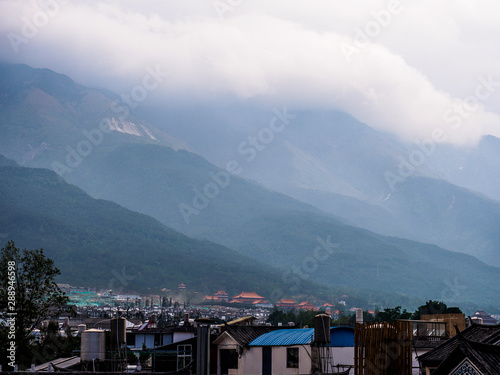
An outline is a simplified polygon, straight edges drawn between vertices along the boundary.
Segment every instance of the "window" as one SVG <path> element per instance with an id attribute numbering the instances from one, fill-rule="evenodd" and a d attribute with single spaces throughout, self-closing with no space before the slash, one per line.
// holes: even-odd
<path id="1" fill-rule="evenodd" d="M 177 370 L 179 370 L 185 367 L 191 362 L 192 356 L 192 346 L 190 345 L 178 345 L 177 348 Z"/>
<path id="2" fill-rule="evenodd" d="M 223 374 L 227 374 L 228 373 L 227 369 L 238 369 L 238 360 L 239 358 L 238 353 L 236 349 L 221 349 L 220 352 L 220 356 L 222 372 Z"/>
<path id="3" fill-rule="evenodd" d="M 298 368 L 299 366 L 299 349 L 297 348 L 287 348 L 287 368 Z"/>

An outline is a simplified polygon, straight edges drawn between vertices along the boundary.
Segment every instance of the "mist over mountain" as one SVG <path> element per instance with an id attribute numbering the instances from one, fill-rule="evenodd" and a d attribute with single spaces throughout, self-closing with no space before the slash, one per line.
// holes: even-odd
<path id="1" fill-rule="evenodd" d="M 2 153 L 25 166 L 51 168 L 67 181 L 80 187 L 93 197 L 113 201 L 127 208 L 152 217 L 185 235 L 215 242 L 240 253 L 245 264 L 249 258 L 279 268 L 281 282 L 288 287 L 311 280 L 329 286 L 341 286 L 394 294 L 399 297 L 444 299 L 450 302 L 489 302 L 498 295 L 499 268 L 488 266 L 474 257 L 442 249 L 436 246 L 377 234 L 357 227 L 355 219 L 365 223 L 366 228 L 377 225 L 381 233 L 403 235 L 407 230 L 411 239 L 432 238 L 453 238 L 458 244 L 475 237 L 466 250 L 486 259 L 497 260 L 495 227 L 498 223 L 496 202 L 438 179 L 440 174 L 423 164 L 412 177 L 406 177 L 391 190 L 387 184 L 386 171 L 397 171 L 400 156 L 408 149 L 392 137 L 375 131 L 343 113 L 302 114 L 286 107 L 274 107 L 265 112 L 247 111 L 231 117 L 231 121 L 241 121 L 238 132 L 232 133 L 226 115 L 220 115 L 215 127 L 206 111 L 199 114 L 204 123 L 165 114 L 149 121 L 164 117 L 164 125 L 160 131 L 132 111 L 124 117 L 127 107 L 123 100 L 102 90 L 90 89 L 76 84 L 68 78 L 47 70 L 32 69 L 26 66 L 3 66 L 1 85 L 0 134 Z M 193 253 L 177 260 L 186 272 Z M 194 132 L 174 131 L 176 121 L 180 129 L 189 122 Z M 481 222 L 485 217 L 491 219 L 491 225 Z M 150 258 L 141 260 L 146 268 Z M 432 216 L 445 211 L 448 216 Z M 155 247 L 158 257 L 162 247 Z"/>
<path id="2" fill-rule="evenodd" d="M 173 110 L 166 112 L 158 108 L 150 108 L 142 114 L 157 126 L 185 139 L 204 157 L 222 167 L 230 160 L 238 160 L 242 166 L 241 175 L 271 189 L 308 203 L 324 211 L 345 219 L 354 225 L 387 235 L 398 236 L 435 244 L 448 249 L 473 255 L 491 264 L 500 265 L 498 228 L 500 224 L 500 204 L 498 200 L 498 168 L 493 167 L 500 161 L 499 140 L 491 136 L 485 138 L 475 148 L 451 146 L 431 141 L 421 141 L 410 144 L 399 141 L 393 136 L 372 129 L 347 114 L 333 111 L 296 111 L 288 109 L 289 117 L 287 125 L 267 139 L 269 124 L 275 115 L 276 108 L 265 110 L 261 106 L 244 108 L 240 104 L 217 112 L 205 107 L 195 112 Z M 253 146 L 248 142 L 253 136 L 257 139 Z M 239 126 L 230 127 L 233 122 Z"/>

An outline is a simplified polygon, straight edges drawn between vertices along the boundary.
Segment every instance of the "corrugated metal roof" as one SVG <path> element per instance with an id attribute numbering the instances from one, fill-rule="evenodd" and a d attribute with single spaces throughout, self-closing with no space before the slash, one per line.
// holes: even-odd
<path id="1" fill-rule="evenodd" d="M 257 338 L 250 343 L 249 346 L 281 346 L 298 345 L 309 344 L 312 342 L 314 335 L 314 328 L 307 328 L 305 329 L 283 329 L 269 332 L 262 335 Z"/>

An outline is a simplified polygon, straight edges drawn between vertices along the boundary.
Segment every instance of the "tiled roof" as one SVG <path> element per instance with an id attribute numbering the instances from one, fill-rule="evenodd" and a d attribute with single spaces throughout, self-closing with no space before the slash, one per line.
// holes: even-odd
<path id="1" fill-rule="evenodd" d="M 460 335 L 457 335 L 459 343 L 452 352 L 439 366 L 433 373 L 433 375 L 446 375 L 466 358 L 476 366 L 483 374 L 496 375 L 500 374 L 500 346 L 475 342 L 467 340 Z"/>
<path id="2" fill-rule="evenodd" d="M 224 333 L 228 335 L 236 341 L 239 345 L 244 347 L 254 340 L 258 337 L 273 330 L 277 329 L 276 327 L 268 326 L 230 326 L 226 325 L 224 328 Z M 218 339 L 214 340 L 217 341 Z"/>
<path id="3" fill-rule="evenodd" d="M 294 300 L 290 299 L 282 299 L 276 304 L 296 304 L 296 302 Z"/>
<path id="4" fill-rule="evenodd" d="M 500 326 L 485 325 L 473 324 L 459 334 L 446 341 L 430 351 L 420 356 L 419 355 L 419 360 L 425 363 L 440 363 L 446 359 L 455 349 L 460 343 L 460 338 L 477 343 L 498 345 L 500 340 Z"/>
<path id="5" fill-rule="evenodd" d="M 305 329 L 282 329 L 266 333 L 252 341 L 248 346 L 282 346 L 297 345 L 310 344 L 314 337 L 314 328 L 309 328 Z"/>
<path id="6" fill-rule="evenodd" d="M 253 292 L 241 292 L 238 296 L 232 297 L 235 298 L 241 298 L 258 299 L 264 299 L 264 297 L 258 295 L 257 293 Z"/>

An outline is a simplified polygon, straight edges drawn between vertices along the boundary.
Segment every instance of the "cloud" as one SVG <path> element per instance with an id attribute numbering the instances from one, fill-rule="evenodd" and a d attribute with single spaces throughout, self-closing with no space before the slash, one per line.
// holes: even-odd
<path id="1" fill-rule="evenodd" d="M 491 1 L 400 1 L 359 1 L 352 5 L 334 1 L 318 0 L 305 3 L 296 1 L 193 1 L 187 2 L 151 1 L 144 4 L 132 1 L 59 2 L 45 1 L 5 1 L 0 4 L 0 47 L 5 60 L 54 69 L 84 84 L 107 87 L 119 93 L 126 92 L 141 81 L 147 66 L 159 66 L 171 74 L 167 83 L 153 93 L 158 97 L 182 100 L 209 100 L 226 95 L 244 100 L 255 98 L 301 108 L 332 108 L 346 111 L 374 128 L 393 133 L 408 141 L 430 137 L 435 128 L 444 129 L 447 142 L 460 144 L 475 142 L 484 134 L 500 135 L 500 95 L 496 82 L 500 81 L 499 52 L 495 42 L 500 28 L 493 17 L 499 5 Z M 13 48 L 12 35 L 17 35 L 27 41 Z M 36 30 L 30 38 L 23 34 L 32 23 Z M 491 83 L 485 89 L 483 80 Z"/>

